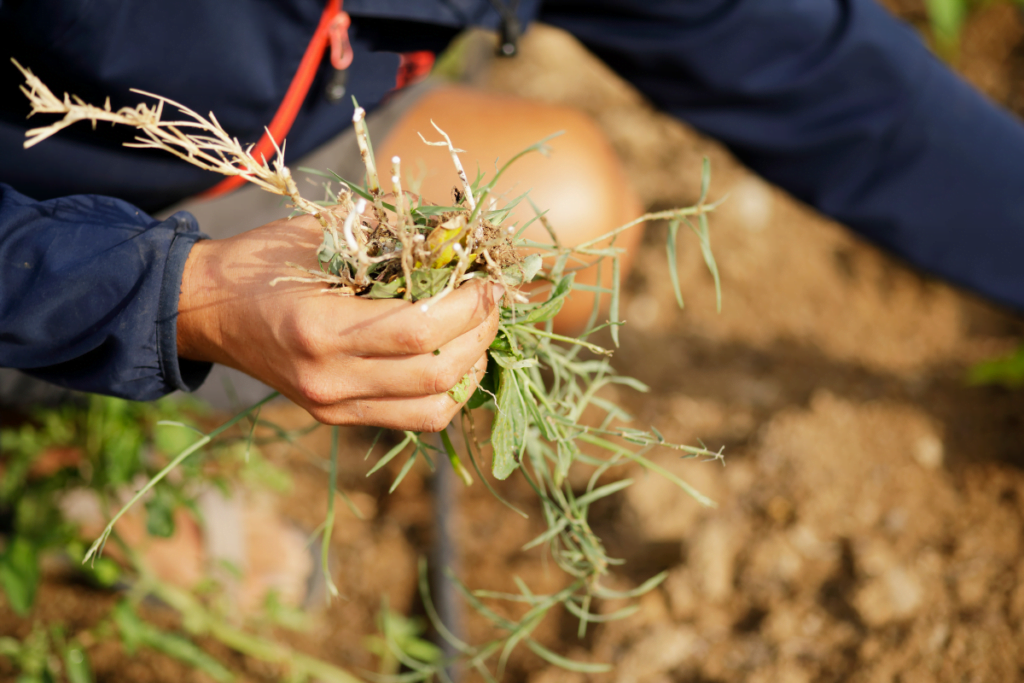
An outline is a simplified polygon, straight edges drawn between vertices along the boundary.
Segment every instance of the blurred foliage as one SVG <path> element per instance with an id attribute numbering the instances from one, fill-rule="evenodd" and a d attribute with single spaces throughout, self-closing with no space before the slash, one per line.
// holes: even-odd
<path id="1" fill-rule="evenodd" d="M 1024 387 L 1024 346 L 1020 346 L 1013 354 L 1000 358 L 988 360 L 977 364 L 970 370 L 969 377 L 970 383 L 976 385 L 997 385 L 1012 388 L 1019 388 Z"/>
<path id="2" fill-rule="evenodd" d="M 86 402 L 32 410 L 20 425 L 0 429 L 0 600 L 21 617 L 32 619 L 32 630 L 26 638 L 0 637 L 0 661 L 7 660 L 17 673 L 16 683 L 91 683 L 94 679 L 86 646 L 111 638 L 119 640 L 129 656 L 144 647 L 178 660 L 218 682 L 235 680 L 232 671 L 197 645 L 190 635 L 166 631 L 142 619 L 136 608 L 147 595 L 178 595 L 140 566 L 134 550 L 119 542 L 121 563 L 107 556 L 83 565 L 87 544 L 77 521 L 66 518 L 62 505 L 70 496 L 85 492 L 99 502 L 104 524 L 127 492 L 151 477 L 173 457 L 199 440 L 201 432 L 192 424 L 205 417 L 206 409 L 195 401 L 169 399 L 140 403 L 93 395 Z M 241 479 L 244 483 L 279 490 L 289 488 L 288 475 L 261 456 L 253 438 L 254 429 L 247 425 L 181 464 L 177 477 L 162 480 L 144 502 L 146 533 L 163 539 L 174 534 L 175 513 L 183 507 L 199 518 L 192 498 L 205 486 L 228 491 L 229 483 Z M 33 616 L 46 556 L 62 558 L 72 581 L 127 594 L 98 623 L 67 638 L 60 623 L 43 624 Z M 218 621 L 196 598 L 180 599 L 176 607 L 187 625 L 198 620 L 214 631 Z M 264 621 L 287 627 L 300 624 L 297 616 L 270 600 Z M 274 642 L 248 638 L 242 631 L 231 631 L 235 647 L 248 646 L 254 651 L 287 650 Z M 349 681 L 324 664 L 325 680 Z M 196 590 L 212 591 L 208 581 Z M 315 670 L 317 661 L 306 666 Z"/>
<path id="3" fill-rule="evenodd" d="M 967 18 L 971 12 L 982 6 L 998 2 L 1007 3 L 1024 8 L 1024 0 L 924 0 L 936 52 L 948 61 L 955 62 L 959 55 L 959 49 L 962 32 Z"/>

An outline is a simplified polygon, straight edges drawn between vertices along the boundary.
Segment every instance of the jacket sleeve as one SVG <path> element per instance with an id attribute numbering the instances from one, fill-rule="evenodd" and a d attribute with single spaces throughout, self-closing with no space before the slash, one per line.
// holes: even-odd
<path id="1" fill-rule="evenodd" d="M 1024 311 L 1024 125 L 985 99 L 932 56 L 912 31 L 871 0 L 644 0 L 547 0 L 539 18 L 569 31 L 660 107 L 724 142 L 752 169 L 881 246 L 921 268 Z"/>
<path id="2" fill-rule="evenodd" d="M 176 316 L 182 272 L 192 244 L 203 238 L 192 215 L 182 211 L 161 223 L 122 200 L 92 195 L 71 196 L 40 202 L 32 200 L 0 183 L 0 364 L 68 388 L 138 400 L 152 400 L 177 389 L 190 391 L 198 387 L 209 373 L 210 365 L 176 357 Z"/>

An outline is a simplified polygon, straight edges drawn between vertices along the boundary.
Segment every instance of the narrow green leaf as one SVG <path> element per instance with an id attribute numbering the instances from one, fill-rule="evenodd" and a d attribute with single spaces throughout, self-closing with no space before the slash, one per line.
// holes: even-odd
<path id="1" fill-rule="evenodd" d="M 485 476 L 476 460 L 464 420 L 462 427 L 464 440 L 471 463 L 478 476 L 490 493 L 504 505 L 522 517 L 528 519 L 529 515 L 517 508 L 498 493 L 493 487 Z"/>
<path id="2" fill-rule="evenodd" d="M 467 487 L 473 483 L 473 479 L 462 463 L 449 436 L 446 428 L 440 432 L 441 439 L 453 470 L 460 478 Z"/>
<path id="3" fill-rule="evenodd" d="M 721 312 L 721 285 L 719 273 L 710 244 L 709 228 L 707 215 L 702 213 L 698 218 L 699 228 L 695 228 L 690 224 L 699 239 L 703 258 L 708 269 L 712 274 L 715 286 L 716 296 L 716 311 Z"/>
<path id="4" fill-rule="evenodd" d="M 205 673 L 219 683 L 227 683 L 234 680 L 232 673 L 217 660 L 189 640 L 179 635 L 164 632 L 146 624 L 144 645 L 178 660 Z"/>
<path id="5" fill-rule="evenodd" d="M 627 606 L 612 613 L 602 615 L 590 613 L 583 610 L 569 599 L 564 604 L 567 610 L 575 616 L 587 622 L 596 623 L 609 622 L 624 619 L 634 614 L 640 609 L 640 605 L 636 604 Z"/>
<path id="6" fill-rule="evenodd" d="M 702 161 L 701 178 L 701 184 L 700 195 L 697 204 L 699 206 L 704 204 L 707 199 L 710 187 L 710 172 L 711 170 L 709 157 L 705 156 Z"/>
<path id="7" fill-rule="evenodd" d="M 93 683 L 93 677 L 90 665 L 84 649 L 78 643 L 71 643 L 64 649 L 63 656 L 65 671 L 69 683 Z"/>
<path id="8" fill-rule="evenodd" d="M 416 460 L 418 455 L 423 450 L 419 447 L 417 447 L 410 456 L 403 466 L 395 480 L 389 489 L 389 494 L 394 492 L 411 469 Z"/>
<path id="9" fill-rule="evenodd" d="M 625 479 L 602 486 L 579 497 L 576 501 L 577 506 L 581 508 L 591 504 L 596 501 L 613 494 L 629 486 L 633 483 L 633 479 Z"/>
<path id="10" fill-rule="evenodd" d="M 669 222 L 669 229 L 667 243 L 666 247 L 670 278 L 675 296 L 678 304 L 680 308 L 684 308 L 684 303 L 682 295 L 678 272 L 677 234 L 680 222 L 676 219 Z"/>
<path id="11" fill-rule="evenodd" d="M 569 523 L 563 516 L 556 524 L 521 547 L 521 551 L 526 551 L 547 542 L 563 531 Z"/>
<path id="12" fill-rule="evenodd" d="M 412 439 L 412 436 L 408 435 L 401 442 L 386 453 L 367 473 L 367 477 L 373 474 L 380 469 L 385 466 L 407 446 Z"/>
<path id="13" fill-rule="evenodd" d="M 574 274 L 569 274 L 558 282 L 547 301 L 533 308 L 523 317 L 516 320 L 517 323 L 526 324 L 534 324 L 548 321 L 554 318 L 560 311 L 569 293 L 573 289 Z"/>
<path id="14" fill-rule="evenodd" d="M 327 513 L 325 518 L 321 549 L 322 570 L 326 587 L 326 600 L 329 605 L 332 598 L 338 596 L 339 592 L 333 580 L 329 566 L 330 546 L 333 535 L 333 528 L 335 520 L 334 509 L 335 496 L 337 487 L 337 464 L 339 448 L 340 434 L 338 426 L 333 426 L 331 436 L 330 465 L 328 477 L 328 490 Z"/>
<path id="15" fill-rule="evenodd" d="M 611 299 L 609 313 L 611 326 L 611 337 L 616 347 L 619 347 L 619 310 L 621 285 L 620 258 L 617 256 L 612 259 L 612 270 L 613 278 Z"/>
<path id="16" fill-rule="evenodd" d="M 173 496 L 165 488 L 159 487 L 154 490 L 154 496 L 145 503 L 147 532 L 152 536 L 163 538 L 168 538 L 173 534 L 175 527 L 174 516 L 175 502 Z"/>
<path id="17" fill-rule="evenodd" d="M 666 570 L 650 578 L 636 588 L 624 591 L 616 591 L 597 586 L 594 589 L 594 594 L 604 599 L 610 600 L 634 598 L 644 595 L 658 586 L 668 577 L 668 571 Z"/>
<path id="18" fill-rule="evenodd" d="M 34 602 L 40 577 L 37 549 L 27 538 L 16 536 L 0 559 L 0 585 L 3 589 L 12 608 L 17 614 L 24 616 L 28 614 Z"/>
<path id="19" fill-rule="evenodd" d="M 554 665 L 567 670 L 580 673 L 591 673 L 595 674 L 608 672 L 612 669 L 612 665 L 601 663 L 587 663 L 569 659 L 556 654 L 541 645 L 532 639 L 527 639 L 525 642 L 532 651 L 546 661 Z"/>

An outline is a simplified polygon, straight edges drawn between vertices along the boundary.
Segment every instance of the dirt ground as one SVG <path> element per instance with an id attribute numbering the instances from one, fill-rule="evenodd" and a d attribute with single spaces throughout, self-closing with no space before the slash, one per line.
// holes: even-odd
<path id="1" fill-rule="evenodd" d="M 550 649 L 579 659 L 614 663 L 613 673 L 588 678 L 551 668 L 528 652 L 514 658 L 505 680 L 537 683 L 592 680 L 622 683 L 799 683 L 813 681 L 1017 681 L 1024 670 L 1024 392 L 967 386 L 964 378 L 971 363 L 1015 348 L 1024 335 L 1022 321 L 900 264 L 744 169 L 723 147 L 656 111 L 565 35 L 537 26 L 525 37 L 519 58 L 499 63 L 484 77 L 488 89 L 579 107 L 596 119 L 609 136 L 648 208 L 680 207 L 696 199 L 700 157 L 712 158 L 712 197 L 731 196 L 712 220 L 712 239 L 722 276 L 723 311 L 715 313 L 712 285 L 694 244 L 687 242 L 679 263 L 687 309 L 679 311 L 670 292 L 663 245 L 665 226 L 651 225 L 629 284 L 618 369 L 651 385 L 652 393 L 619 395 L 641 424 L 656 424 L 669 440 L 725 446 L 726 467 L 660 455 L 658 460 L 719 502 L 718 509 L 703 509 L 661 478 L 636 473 L 639 482 L 594 511 L 595 525 L 613 553 L 628 560 L 617 583 L 634 586 L 657 571 L 670 570 L 665 584 L 642 599 L 642 610 L 627 620 L 594 627 L 579 641 L 574 619 L 553 617 L 534 633 Z M 341 505 L 332 549 L 336 580 L 345 599 L 311 613 L 311 630 L 283 635 L 292 645 L 354 670 L 375 666 L 362 641 L 372 632 L 382 593 L 401 613 L 421 613 L 415 587 L 416 561 L 435 538 L 427 479 L 416 472 L 392 495 L 386 495 L 387 477 L 364 478 L 367 433 L 347 429 L 342 481 L 368 519 L 359 522 Z M 540 552 L 518 549 L 540 530 L 536 516 L 523 521 L 476 486 L 461 493 L 455 522 L 463 577 L 474 588 L 514 590 L 513 575 L 542 591 L 562 581 Z M 993 98 L 1024 114 L 1024 27 L 1017 12 L 993 5 L 971 19 L 960 66 L 966 76 Z M 152 653 L 126 663 L 115 644 L 91 651 L 99 681 L 202 681 L 206 678 Z M 275 506 L 300 528 L 313 530 L 327 512 L 322 470 L 302 459 L 271 451 L 268 457 L 289 460 L 295 489 Z M 111 597 L 53 583 L 45 587 L 38 615 L 85 627 Z M 276 670 L 207 645 L 254 681 L 273 680 Z M 0 632 L 24 635 L 30 627 L 0 608 Z M 915 24 L 924 20 L 917 0 L 889 3 Z M 530 491 L 513 483 L 503 490 L 513 502 L 529 507 Z M 466 614 L 467 637 L 478 641 L 488 634 L 480 620 Z M 315 451 L 327 451 L 325 432 L 306 442 Z M 299 421 L 295 412 L 281 408 L 278 419 Z"/>

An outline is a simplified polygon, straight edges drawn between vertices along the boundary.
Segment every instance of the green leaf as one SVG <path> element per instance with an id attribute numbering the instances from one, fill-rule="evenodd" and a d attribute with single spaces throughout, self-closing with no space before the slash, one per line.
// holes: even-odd
<path id="1" fill-rule="evenodd" d="M 490 356 L 488 353 L 488 365 L 484 376 L 478 385 L 473 395 L 467 403 L 466 407 L 472 410 L 481 407 L 493 398 L 496 392 L 495 383 L 495 379 L 496 371 L 490 361 Z"/>
<path id="2" fill-rule="evenodd" d="M 494 422 L 491 441 L 493 450 L 492 473 L 495 478 L 504 481 L 518 466 L 518 458 L 524 445 L 527 422 L 521 395 L 515 379 L 515 370 L 500 368 L 498 381 L 499 385 L 496 404 L 497 413 Z"/>
<path id="3" fill-rule="evenodd" d="M 633 483 L 633 479 L 624 479 L 601 487 L 587 493 L 576 500 L 576 505 L 581 508 L 591 504 L 595 501 L 613 494 L 627 487 Z"/>
<path id="4" fill-rule="evenodd" d="M 947 50 L 954 48 L 959 41 L 968 10 L 968 0 L 925 0 L 926 6 L 931 27 L 940 48 Z"/>
<path id="5" fill-rule="evenodd" d="M 383 467 L 395 457 L 409 444 L 413 437 L 407 434 L 406 438 L 390 450 L 368 471 L 366 477 L 371 475 Z"/>
<path id="6" fill-rule="evenodd" d="M 619 346 L 619 309 L 621 284 L 620 269 L 620 260 L 617 256 L 612 259 L 613 282 L 609 313 L 609 321 L 611 325 L 611 337 L 616 347 Z"/>
<path id="7" fill-rule="evenodd" d="M 149 647 L 181 661 L 202 671 L 220 683 L 226 683 L 235 677 L 218 661 L 189 640 L 181 636 L 165 632 L 141 620 L 128 600 L 122 600 L 113 609 L 113 619 L 121 635 L 122 643 L 130 656 L 141 646 Z"/>
<path id="8" fill-rule="evenodd" d="M 234 680 L 232 673 L 217 660 L 189 640 L 179 635 L 163 632 L 147 624 L 145 645 L 182 662 L 207 674 L 216 681 L 224 683 Z"/>
<path id="9" fill-rule="evenodd" d="M 529 311 L 525 317 L 516 320 L 517 323 L 530 324 L 545 322 L 554 318 L 560 311 L 569 293 L 572 289 L 575 274 L 571 273 L 560 280 L 555 287 L 547 301 Z"/>
<path id="10" fill-rule="evenodd" d="M 38 550 L 27 538 L 15 537 L 0 560 L 0 583 L 12 608 L 18 615 L 25 616 L 32 609 L 39 581 Z"/>
<path id="11" fill-rule="evenodd" d="M 681 290 L 678 272 L 677 237 L 679 225 L 679 220 L 672 220 L 669 224 L 669 232 L 666 247 L 670 278 L 679 308 L 684 308 L 684 303 Z"/>
<path id="12" fill-rule="evenodd" d="M 1024 345 L 1016 350 L 1013 354 L 1003 358 L 992 359 L 979 363 L 971 368 L 968 379 L 969 383 L 975 385 L 1000 385 L 1012 388 L 1018 388 L 1024 386 Z"/>
<path id="13" fill-rule="evenodd" d="M 147 531 L 150 535 L 163 538 L 169 538 L 173 533 L 175 528 L 174 517 L 175 501 L 172 495 L 165 489 L 161 487 L 156 489 L 153 497 L 144 504 L 147 513 L 146 522 Z"/>
<path id="14" fill-rule="evenodd" d="M 708 219 L 706 214 L 702 213 L 698 218 L 698 223 L 699 227 L 695 227 L 690 222 L 690 227 L 698 237 L 701 248 L 702 256 L 709 271 L 711 272 L 714 282 L 716 294 L 716 311 L 721 312 L 721 286 L 720 277 L 716 262 L 711 249 L 710 242 Z"/>
<path id="15" fill-rule="evenodd" d="M 192 426 L 182 424 L 178 429 L 165 428 L 153 430 L 153 440 L 156 450 L 164 455 L 174 455 L 190 446 L 202 437 L 202 433 L 197 433 Z M 159 426 L 171 426 L 169 422 L 163 421 Z"/>
<path id="16" fill-rule="evenodd" d="M 412 300 L 416 301 L 434 296 L 443 290 L 451 275 L 452 267 L 439 269 L 423 268 L 415 270 L 411 273 L 412 282 L 410 288 Z"/>
<path id="17" fill-rule="evenodd" d="M 710 158 L 706 156 L 702 159 L 701 180 L 701 186 L 699 198 L 697 204 L 702 206 L 706 201 L 710 187 Z"/>
<path id="18" fill-rule="evenodd" d="M 128 600 L 121 600 L 112 611 L 113 620 L 121 636 L 121 640 L 126 652 L 130 655 L 134 654 L 138 648 L 144 641 L 144 629 L 145 625 L 137 615 Z"/>
<path id="19" fill-rule="evenodd" d="M 14 638 L 4 636 L 6 637 L 0 637 L 0 656 L 6 657 L 12 659 L 20 658 L 23 647 L 22 642 Z"/>
<path id="20" fill-rule="evenodd" d="M 602 663 L 587 663 L 569 659 L 561 656 L 545 648 L 535 641 L 528 638 L 525 642 L 532 651 L 543 659 L 554 665 L 567 670 L 582 673 L 602 673 L 610 671 L 612 669 L 611 665 Z"/>
<path id="21" fill-rule="evenodd" d="M 471 372 L 463 376 L 459 382 L 446 393 L 457 403 L 462 403 L 467 401 L 471 395 L 471 388 L 475 389 L 474 382 L 474 374 Z"/>
<path id="22" fill-rule="evenodd" d="M 594 590 L 595 595 L 607 600 L 613 600 L 635 598 L 643 595 L 651 591 L 663 582 L 668 577 L 668 571 L 666 570 L 648 579 L 638 587 L 623 591 L 617 591 L 597 586 Z"/>
<path id="23" fill-rule="evenodd" d="M 461 211 L 468 211 L 468 207 L 458 206 L 428 206 L 415 207 L 410 211 L 414 219 L 419 218 L 425 219 L 431 217 L 440 216 L 445 213 Z"/>
<path id="24" fill-rule="evenodd" d="M 405 281 L 404 277 L 397 277 L 389 283 L 376 282 L 365 297 L 372 299 L 392 299 L 400 297 L 399 290 L 405 288 Z"/>
<path id="25" fill-rule="evenodd" d="M 509 266 L 503 269 L 503 275 L 505 279 L 511 286 L 515 286 L 532 281 L 535 276 L 539 272 L 543 262 L 540 254 L 535 253 L 528 256 L 518 263 Z"/>
<path id="26" fill-rule="evenodd" d="M 636 613 L 640 608 L 639 604 L 629 605 L 621 609 L 611 613 L 602 615 L 584 611 L 571 600 L 566 600 L 564 605 L 569 612 L 581 619 L 587 622 L 599 623 L 620 620 L 628 617 Z"/>
<path id="27" fill-rule="evenodd" d="M 65 670 L 69 683 L 92 683 L 94 679 L 88 659 L 84 650 L 79 644 L 71 643 L 65 649 L 63 655 Z"/>
<path id="28" fill-rule="evenodd" d="M 101 586 L 110 588 L 115 585 L 121 576 L 121 568 L 115 561 L 109 558 L 104 557 L 98 559 L 90 566 L 83 567 L 82 569 L 90 572 L 94 580 Z"/>

